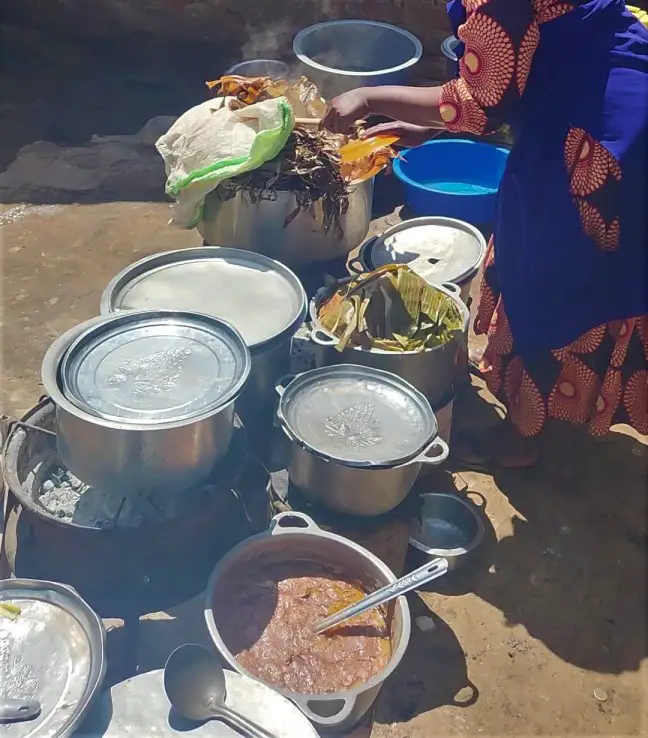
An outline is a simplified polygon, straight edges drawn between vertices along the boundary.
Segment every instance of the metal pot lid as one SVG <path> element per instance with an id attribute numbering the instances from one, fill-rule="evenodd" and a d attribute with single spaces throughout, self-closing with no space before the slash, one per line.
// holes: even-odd
<path id="1" fill-rule="evenodd" d="M 163 309 L 195 311 L 223 319 L 236 327 L 249 347 L 253 348 L 289 330 L 296 331 L 306 316 L 307 300 L 303 287 L 294 273 L 282 264 L 262 255 L 236 249 L 220 247 L 203 247 L 169 252 L 149 257 L 129 267 L 112 280 L 102 297 L 101 313 L 122 310 Z"/>
<path id="2" fill-rule="evenodd" d="M 422 217 L 403 222 L 387 230 L 378 238 L 368 245 L 366 259 L 369 263 L 365 265 L 371 270 L 391 263 L 409 263 L 418 274 L 430 282 L 441 283 L 448 282 L 459 284 L 475 274 L 480 267 L 485 255 L 486 243 L 482 234 L 470 224 L 455 219 L 439 217 Z"/>
<path id="3" fill-rule="evenodd" d="M 413 458 L 426 448 L 437 435 L 437 425 L 433 411 L 424 396 L 410 384 L 391 373 L 376 369 L 347 364 L 342 364 L 313 370 L 300 375 L 288 385 L 281 398 L 279 412 L 280 418 L 291 437 L 306 449 L 328 459 L 355 467 L 395 466 Z"/>
<path id="4" fill-rule="evenodd" d="M 167 311 L 135 311 L 122 313 L 87 329 L 73 343 L 63 358 L 59 373 L 63 393 L 68 400 L 85 411 L 105 419 L 149 424 L 189 420 L 225 405 L 237 396 L 247 379 L 250 369 L 250 355 L 239 333 L 225 322 L 206 315 Z"/>
<path id="5" fill-rule="evenodd" d="M 4 699 L 27 701 L 36 700 L 40 705 L 40 713 L 35 719 L 3 725 L 0 734 L 13 738 L 36 738 L 71 735 L 80 723 L 92 700 L 101 688 L 105 673 L 105 637 L 101 621 L 75 591 L 59 583 L 22 579 L 0 581 L 0 601 L 20 610 L 14 620 L 0 616 L 0 703 Z"/>
<path id="6" fill-rule="evenodd" d="M 172 738 L 186 732 L 188 726 L 177 719 L 169 719 L 171 706 L 165 693 L 163 669 L 137 675 L 116 685 L 98 702 L 75 738 L 140 738 L 144 736 L 155 736 L 159 738 Z M 277 738 L 319 738 L 314 727 L 294 704 L 274 690 L 264 684 L 232 671 L 225 670 L 226 692 L 226 705 L 264 728 Z M 196 738 L 241 738 L 241 733 L 220 720 L 211 720 L 202 724 L 192 725 L 190 735 Z"/>

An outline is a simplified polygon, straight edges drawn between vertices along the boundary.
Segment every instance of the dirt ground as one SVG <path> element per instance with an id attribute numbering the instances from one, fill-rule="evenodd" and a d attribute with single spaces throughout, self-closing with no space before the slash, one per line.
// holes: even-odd
<path id="1" fill-rule="evenodd" d="M 373 738 L 430 738 L 434 736 L 648 736 L 646 608 L 646 495 L 648 440 L 619 427 L 603 440 L 593 441 L 574 428 L 551 427 L 540 464 L 532 471 L 494 474 L 460 473 L 468 489 L 484 495 L 489 526 L 486 543 L 474 568 L 410 599 L 414 617 L 428 615 L 435 627 L 424 632 L 415 626 L 407 657 L 381 693 Z M 97 313 L 100 293 L 111 277 L 128 263 L 147 254 L 201 243 L 196 233 L 170 230 L 166 202 L 113 201 L 32 207 L 12 202 L 0 204 L 0 242 L 2 257 L 2 411 L 19 416 L 40 396 L 39 363 L 48 344 L 64 330 Z M 94 134 L 132 133 L 153 115 L 178 113 L 187 103 L 190 89 L 145 66 L 135 74 L 113 69 L 106 77 L 84 57 L 84 85 L 94 78 L 95 88 L 66 84 L 71 62 L 56 74 L 38 57 L 0 70 L 0 169 L 9 164 L 19 146 L 41 138 L 79 144 Z M 155 616 L 142 630 L 141 660 L 144 668 L 160 667 L 173 647 L 187 641 L 206 641 L 200 601 Z M 455 407 L 455 422 L 489 426 L 497 417 L 493 403 L 478 383 Z"/>

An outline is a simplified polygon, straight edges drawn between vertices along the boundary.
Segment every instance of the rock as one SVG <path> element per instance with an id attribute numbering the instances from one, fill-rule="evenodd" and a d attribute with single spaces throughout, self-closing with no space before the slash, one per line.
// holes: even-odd
<path id="1" fill-rule="evenodd" d="M 423 632 L 432 632 L 436 630 L 436 625 L 434 619 L 428 616 L 420 616 L 415 618 L 415 623 L 418 628 Z"/>

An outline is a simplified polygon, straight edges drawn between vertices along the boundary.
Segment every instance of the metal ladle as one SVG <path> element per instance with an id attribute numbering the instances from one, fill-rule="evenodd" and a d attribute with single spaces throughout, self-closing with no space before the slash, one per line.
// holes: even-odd
<path id="1" fill-rule="evenodd" d="M 192 721 L 201 722 L 211 719 L 220 719 L 236 729 L 247 738 L 277 738 L 262 727 L 225 705 L 226 693 L 225 674 L 217 656 L 201 646 L 194 644 L 179 646 L 170 656 L 166 663 L 164 673 L 164 685 L 167 697 L 174 709 L 184 717 Z"/>
<path id="2" fill-rule="evenodd" d="M 381 605 L 385 604 L 393 599 L 428 583 L 433 580 L 446 574 L 448 570 L 448 561 L 443 558 L 438 558 L 402 577 L 392 584 L 387 585 L 368 595 L 359 601 L 322 621 L 315 628 L 315 633 L 320 634 L 356 616 Z"/>

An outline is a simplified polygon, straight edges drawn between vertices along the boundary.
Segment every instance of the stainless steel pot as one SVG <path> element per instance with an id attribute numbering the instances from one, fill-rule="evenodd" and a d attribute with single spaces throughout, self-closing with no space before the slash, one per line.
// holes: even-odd
<path id="1" fill-rule="evenodd" d="M 310 302 L 310 316 L 312 324 L 311 339 L 316 344 L 315 355 L 315 365 L 321 367 L 344 363 L 356 364 L 380 369 L 393 373 L 410 383 L 423 394 L 432 406 L 438 406 L 439 402 L 451 392 L 458 370 L 458 361 L 461 355 L 465 355 L 470 313 L 460 297 L 460 290 L 455 284 L 434 285 L 439 290 L 454 300 L 463 318 L 463 331 L 447 344 L 417 352 L 405 352 L 401 353 L 347 346 L 342 352 L 337 349 L 338 340 L 319 327 L 318 314 L 319 305 L 332 294 L 334 288 L 321 288 Z"/>
<path id="2" fill-rule="evenodd" d="M 214 192 L 205 199 L 202 220 L 196 228 L 208 244 L 229 246 L 263 254 L 288 265 L 328 261 L 347 255 L 363 241 L 369 229 L 372 208 L 374 183 L 372 178 L 352 188 L 349 197 L 348 211 L 340 218 L 341 236 L 333 226 L 326 232 L 324 226 L 324 214 L 321 202 L 317 202 L 308 210 L 303 210 L 286 226 L 286 220 L 298 208 L 294 193 L 278 191 L 276 199 L 252 201 L 248 195 L 241 191 L 229 200 L 221 201 Z"/>
<path id="3" fill-rule="evenodd" d="M 215 647 L 229 667 L 246 676 L 254 677 L 240 666 L 220 635 L 218 625 L 214 618 L 212 605 L 219 582 L 234 571 L 245 571 L 245 567 L 258 560 L 276 560 L 280 564 L 300 559 L 335 567 L 343 572 L 352 581 L 358 581 L 370 591 L 395 582 L 396 576 L 382 561 L 362 547 L 345 538 L 322 530 L 308 516 L 298 513 L 283 513 L 274 517 L 268 531 L 248 539 L 230 551 L 216 566 L 207 585 L 204 612 L 208 630 Z M 402 596 L 396 600 L 391 622 L 392 656 L 386 668 L 371 680 L 346 691 L 314 695 L 291 692 L 274 688 L 297 704 L 307 717 L 321 730 L 341 733 L 358 723 L 375 701 L 384 682 L 397 667 L 405 654 L 409 641 L 411 629 L 410 613 L 406 598 Z"/>
<path id="4" fill-rule="evenodd" d="M 449 451 L 447 444 L 437 436 L 437 425 L 433 412 L 423 396 L 410 386 L 389 373 L 357 366 L 341 366 L 336 369 L 368 374 L 370 381 L 380 381 L 382 376 L 398 383 L 410 393 L 429 420 L 429 425 L 418 437 L 424 441 L 408 458 L 372 460 L 370 442 L 360 437 L 374 418 L 359 422 L 352 417 L 343 419 L 343 432 L 349 431 L 349 442 L 355 445 L 356 455 L 349 453 L 347 459 L 335 454 L 333 447 L 326 453 L 303 437 L 287 416 L 292 412 L 285 408 L 295 401 L 282 384 L 276 388 L 281 399 L 277 411 L 278 422 L 291 445 L 287 467 L 290 480 L 309 499 L 341 513 L 363 517 L 375 516 L 387 513 L 396 507 L 406 498 L 424 465 L 437 466 L 447 459 Z M 309 380 L 317 381 L 324 371 L 316 369 L 293 378 L 306 385 Z M 399 409 L 407 424 L 413 415 L 411 406 Z M 333 385 L 344 382 L 342 374 L 338 380 L 334 371 L 330 374 Z M 407 429 L 394 429 L 394 437 L 407 435 Z M 350 398 L 343 401 L 350 407 L 359 406 Z M 319 418 L 313 413 L 313 422 L 319 424 Z"/>
<path id="5" fill-rule="evenodd" d="M 145 307 L 195 310 L 228 320 L 240 331 L 251 353 L 251 373 L 237 404 L 237 410 L 245 422 L 258 416 L 260 409 L 274 404 L 274 388 L 277 380 L 289 371 L 292 339 L 307 315 L 307 296 L 297 276 L 283 264 L 260 254 L 224 247 L 199 247 L 165 252 L 141 259 L 125 268 L 110 281 L 101 297 L 101 314 L 110 314 L 125 310 Z M 266 331 L 250 330 L 250 325 L 258 322 L 261 317 L 254 310 L 264 311 L 268 304 L 255 295 L 255 290 L 268 293 L 262 281 L 258 286 L 249 280 L 240 286 L 243 292 L 231 305 L 245 303 L 245 308 L 238 311 L 229 306 L 223 315 L 221 301 L 213 302 L 212 292 L 219 288 L 217 280 L 219 264 L 238 266 L 261 279 L 275 277 L 275 288 L 280 292 L 274 299 L 292 302 L 292 308 L 284 319 Z"/>
<path id="6" fill-rule="evenodd" d="M 187 488 L 202 483 L 210 474 L 214 466 L 228 451 L 233 432 L 235 399 L 240 389 L 223 405 L 185 419 L 156 423 L 121 421 L 100 416 L 71 401 L 64 393 L 61 382 L 60 368 L 71 346 L 88 331 L 114 321 L 115 315 L 90 320 L 75 327 L 54 341 L 46 353 L 42 363 L 41 374 L 44 388 L 56 405 L 58 453 L 63 464 L 83 482 L 98 489 L 129 486 L 141 489 L 160 488 L 170 489 Z M 250 371 L 249 353 L 239 336 L 242 349 L 246 356 L 242 388 Z"/>

